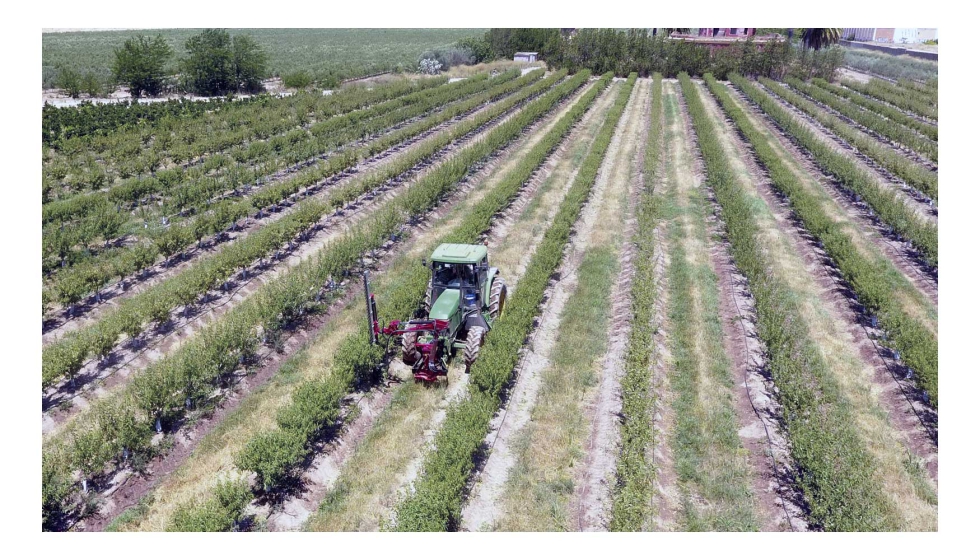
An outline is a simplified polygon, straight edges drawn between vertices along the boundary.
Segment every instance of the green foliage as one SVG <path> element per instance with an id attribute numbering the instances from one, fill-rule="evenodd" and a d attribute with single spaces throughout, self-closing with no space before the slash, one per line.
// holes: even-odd
<path id="1" fill-rule="evenodd" d="M 733 75 L 728 78 L 753 102 L 775 121 L 777 125 L 809 152 L 822 170 L 832 176 L 846 188 L 860 196 L 875 212 L 880 220 L 891 227 L 899 234 L 910 241 L 925 261 L 934 266 L 938 266 L 938 232 L 936 226 L 927 223 L 903 202 L 895 192 L 878 184 L 876 180 L 853 161 L 820 138 L 771 96 L 741 76 Z"/>
<path id="2" fill-rule="evenodd" d="M 205 501 L 196 500 L 178 507 L 173 516 L 167 530 L 171 532 L 219 532 L 233 530 L 242 519 L 244 510 L 251 500 L 251 496 L 246 481 L 237 481 L 227 480 L 218 483 L 213 497 Z"/>
<path id="3" fill-rule="evenodd" d="M 301 317 L 316 299 L 318 290 L 334 278 L 341 278 L 359 264 L 361 255 L 386 243 L 426 200 L 429 208 L 438 203 L 474 166 L 511 141 L 559 101 L 571 94 L 586 81 L 587 74 L 565 82 L 526 106 L 506 123 L 496 128 L 481 141 L 463 151 L 387 203 L 377 216 L 269 283 L 218 320 L 211 323 L 175 351 L 136 375 L 121 392 L 101 400 L 98 407 L 102 414 L 87 411 L 79 414 L 66 430 L 72 438 L 53 438 L 44 444 L 46 449 L 60 449 L 72 458 L 72 467 L 94 471 L 121 454 L 122 426 L 151 426 L 157 418 L 169 423 L 186 414 L 185 401 L 202 402 L 214 398 L 213 389 L 252 356 L 258 344 L 257 327 L 277 328 L 290 317 Z M 360 332 L 357 339 L 346 343 L 366 351 L 346 352 L 350 359 L 334 364 L 346 373 L 332 374 L 330 382 L 346 388 L 377 369 L 381 350 L 368 344 L 366 333 Z M 292 435 L 281 435 L 288 444 L 275 450 L 273 446 L 259 446 L 256 456 L 248 459 L 250 465 L 259 465 L 269 476 L 288 475 L 291 458 L 302 454 L 304 439 L 291 430 Z M 408 316 L 422 298 L 427 279 L 424 268 L 419 265 L 416 280 L 409 289 L 415 299 L 407 297 L 394 298 L 393 306 L 381 305 L 384 316 Z M 282 420 L 290 427 L 298 425 L 287 414 Z M 274 457 L 266 462 L 259 453 L 274 453 Z"/>
<path id="4" fill-rule="evenodd" d="M 881 488 L 872 457 L 855 431 L 849 406 L 809 334 L 788 287 L 771 271 L 748 198 L 737 184 L 712 119 L 704 107 L 694 85 L 686 75 L 680 75 L 680 82 L 694 126 L 707 175 L 707 183 L 715 193 L 735 263 L 748 280 L 758 313 L 757 326 L 760 338 L 766 344 L 767 364 L 777 388 L 791 447 L 791 453 L 797 467 L 796 480 L 804 494 L 812 521 L 828 531 L 870 531 L 895 529 L 895 514 Z M 744 78 L 736 76 L 732 79 L 744 90 Z"/>
<path id="5" fill-rule="evenodd" d="M 616 467 L 616 482 L 612 492 L 612 515 L 610 531 L 641 531 L 650 514 L 653 494 L 654 467 L 649 460 L 654 443 L 653 396 L 650 390 L 650 378 L 654 331 L 653 317 L 657 296 L 654 273 L 655 230 L 662 216 L 662 199 L 653 192 L 659 178 L 663 141 L 662 77 L 654 73 L 648 137 L 644 155 L 643 186 L 636 211 L 637 228 L 631 240 L 637 249 L 630 291 L 630 331 L 625 354 L 625 374 L 621 382 L 622 402 L 621 444 Z"/>
<path id="6" fill-rule="evenodd" d="M 57 86 L 64 90 L 69 97 L 74 98 L 78 98 L 82 90 L 82 79 L 79 73 L 73 69 L 69 68 L 64 68 L 59 72 Z"/>
<path id="7" fill-rule="evenodd" d="M 191 37 L 185 44 L 185 48 L 188 53 L 187 57 L 181 60 L 181 67 L 185 82 L 184 87 L 189 91 L 205 96 L 222 95 L 236 90 L 235 67 L 235 56 L 231 36 L 227 31 L 219 29 L 206 29 L 198 35 Z"/>
<path id="8" fill-rule="evenodd" d="M 937 174 L 897 152 L 890 146 L 879 141 L 873 137 L 858 130 L 842 119 L 823 109 L 804 97 L 771 80 L 760 78 L 761 82 L 771 91 L 819 122 L 856 149 L 878 163 L 913 187 L 934 200 L 938 201 L 938 178 Z M 846 106 L 834 107 L 846 112 L 845 116 L 854 118 L 862 124 L 873 125 L 869 130 L 883 135 L 887 132 L 901 137 L 907 145 L 912 144 L 927 152 L 938 161 L 938 148 L 937 144 L 920 137 L 912 131 L 895 131 L 890 122 L 872 114 L 849 111 Z M 826 95 L 829 99 L 821 97 L 820 101 L 834 101 L 835 97 L 817 88 L 809 86 L 793 78 L 788 78 L 787 82 L 796 89 L 805 93 L 819 96 Z"/>
<path id="9" fill-rule="evenodd" d="M 253 93 L 263 90 L 261 80 L 268 75 L 267 68 L 268 57 L 259 44 L 250 35 L 236 35 L 233 39 L 233 62 L 236 90 Z"/>
<path id="10" fill-rule="evenodd" d="M 902 90 L 883 80 L 873 79 L 865 84 L 851 80 L 844 80 L 843 85 L 850 89 L 885 102 L 916 115 L 936 121 L 938 117 L 938 109 L 932 100 L 923 98 L 907 90 Z"/>
<path id="11" fill-rule="evenodd" d="M 132 96 L 139 97 L 144 95 L 155 96 L 160 94 L 164 87 L 166 65 L 173 54 L 173 51 L 163 36 L 158 34 L 152 39 L 143 35 L 138 35 L 126 40 L 121 48 L 114 49 L 114 61 L 112 67 L 112 71 L 116 80 L 127 85 Z"/>
<path id="12" fill-rule="evenodd" d="M 764 135 L 752 125 L 742 110 L 735 104 L 726 90 L 716 82 L 708 80 L 712 92 L 720 101 L 725 111 L 734 121 L 766 169 L 774 187 L 788 198 L 795 214 L 809 232 L 818 239 L 861 303 L 871 313 L 875 314 L 905 360 L 915 373 L 917 384 L 929 394 L 934 404 L 938 407 L 938 340 L 925 326 L 905 312 L 894 294 L 901 292 L 901 274 L 884 257 L 868 258 L 854 245 L 847 233 L 840 230 L 832 219 L 822 209 L 818 200 L 801 188 L 795 176 L 768 143 Z"/>
<path id="13" fill-rule="evenodd" d="M 312 77 L 306 71 L 297 71 L 283 76 L 283 85 L 288 88 L 304 89 L 312 85 L 313 81 Z"/>
<path id="14" fill-rule="evenodd" d="M 800 38 L 802 45 L 809 49 L 820 50 L 836 44 L 841 40 L 843 28 L 804 28 L 803 32 Z"/>
<path id="15" fill-rule="evenodd" d="M 861 48 L 846 48 L 845 53 L 845 65 L 860 71 L 895 79 L 903 78 L 921 80 L 931 80 L 938 79 L 938 62 L 904 55 L 897 56 Z"/>
<path id="16" fill-rule="evenodd" d="M 436 435 L 433 450 L 425 455 L 422 473 L 414 485 L 415 491 L 396 507 L 397 529 L 407 531 L 443 531 L 458 526 L 461 509 L 462 493 L 489 427 L 489 422 L 499 407 L 502 390 L 512 374 L 518 359 L 518 352 L 534 325 L 534 319 L 551 278 L 563 258 L 564 248 L 595 180 L 617 124 L 624 111 L 636 79 L 633 73 L 619 93 L 554 219 L 534 253 L 523 277 L 508 301 L 508 311 L 488 334 L 479 359 L 471 368 L 471 386 L 466 398 L 450 407 L 443 425 Z M 596 88 L 604 87 L 612 77 L 611 73 L 605 75 Z"/>
<path id="17" fill-rule="evenodd" d="M 938 127 L 916 118 L 892 106 L 867 97 L 847 88 L 841 87 L 818 78 L 813 80 L 813 84 L 870 111 L 906 127 L 913 129 L 934 141 L 938 140 Z"/>

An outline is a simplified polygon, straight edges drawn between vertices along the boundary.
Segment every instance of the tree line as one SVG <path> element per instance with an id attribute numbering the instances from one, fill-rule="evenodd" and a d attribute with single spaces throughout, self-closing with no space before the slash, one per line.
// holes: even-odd
<path id="1" fill-rule="evenodd" d="M 172 66 L 175 52 L 161 34 L 154 37 L 136 35 L 126 40 L 122 46 L 114 49 L 114 60 L 112 64 L 112 76 L 115 82 L 126 85 L 133 97 L 156 96 L 170 89 L 208 96 L 224 95 L 236 92 L 255 93 L 262 90 L 262 79 L 267 76 L 267 55 L 255 40 L 247 35 L 231 35 L 223 29 L 206 29 L 184 42 L 186 55 L 176 61 L 176 67 Z M 93 74 L 81 75 L 73 69 L 65 68 L 59 72 L 59 86 L 73 98 L 84 92 L 94 96 L 106 89 Z"/>
<path id="2" fill-rule="evenodd" d="M 750 37 L 738 45 L 713 51 L 703 44 L 669 38 L 671 31 L 686 31 L 674 28 L 617 30 L 613 29 L 578 29 L 573 32 L 554 28 L 495 29 L 488 30 L 482 37 L 467 38 L 456 43 L 455 48 L 469 50 L 476 62 L 512 57 L 516 51 L 533 51 L 552 68 L 568 68 L 571 72 L 589 68 L 595 75 L 611 71 L 623 77 L 634 71 L 645 77 L 657 71 L 667 77 L 676 77 L 681 71 L 695 76 L 710 73 L 723 79 L 730 72 L 753 76 L 765 76 L 778 79 L 790 74 L 806 78 L 819 77 L 830 79 L 843 62 L 843 49 L 834 45 L 840 37 L 839 29 L 821 29 L 817 28 L 780 30 L 787 37 L 785 41 L 760 43 Z"/>

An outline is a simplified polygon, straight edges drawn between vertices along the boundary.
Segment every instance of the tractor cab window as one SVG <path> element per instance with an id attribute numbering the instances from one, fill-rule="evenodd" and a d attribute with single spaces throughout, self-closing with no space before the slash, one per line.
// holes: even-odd
<path id="1" fill-rule="evenodd" d="M 433 268 L 433 284 L 444 288 L 447 287 L 451 287 L 451 285 L 456 279 L 455 266 L 450 263 L 434 263 Z"/>

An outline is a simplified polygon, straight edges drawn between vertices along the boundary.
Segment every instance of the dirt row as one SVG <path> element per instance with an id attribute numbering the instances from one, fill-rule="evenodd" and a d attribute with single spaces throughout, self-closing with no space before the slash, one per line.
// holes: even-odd
<path id="1" fill-rule="evenodd" d="M 237 273 L 228 283 L 229 293 L 211 293 L 208 303 L 196 308 L 175 310 L 174 315 L 180 322 L 141 338 L 141 346 L 134 347 L 123 342 L 111 361 L 91 360 L 78 374 L 74 384 L 65 382 L 49 391 L 42 403 L 42 433 L 51 432 L 79 409 L 83 409 L 110 390 L 122 383 L 132 374 L 161 359 L 184 340 L 249 297 L 262 286 L 285 272 L 368 218 L 387 201 L 409 187 L 414 176 L 428 165 L 436 165 L 449 159 L 461 150 L 478 142 L 497 126 L 505 122 L 518 112 L 519 106 L 511 110 L 441 150 L 427 161 L 370 193 L 363 195 L 343 209 L 323 218 L 317 223 L 313 234 L 308 240 L 295 244 L 293 250 L 277 252 L 277 259 L 261 259 L 246 270 L 244 276 Z"/>
<path id="2" fill-rule="evenodd" d="M 261 392 L 253 394 L 253 388 L 241 393 L 232 406 L 221 405 L 219 412 L 223 420 L 218 425 L 216 434 L 208 436 L 209 429 L 200 431 L 171 463 L 183 465 L 181 481 L 176 481 L 168 476 L 173 469 L 156 471 L 151 468 L 151 475 L 131 478 L 128 485 L 131 489 L 126 499 L 106 506 L 102 524 L 159 485 L 171 488 L 164 493 L 154 492 L 164 502 L 162 511 L 151 511 L 148 520 L 135 522 L 134 528 L 163 527 L 168 517 L 166 513 L 183 496 L 195 495 L 204 490 L 191 490 L 189 495 L 180 490 L 188 484 L 197 485 L 204 483 L 220 469 L 229 467 L 230 451 L 221 453 L 220 457 L 211 457 L 210 451 L 197 458 L 195 462 L 219 460 L 221 465 L 208 466 L 199 471 L 194 465 L 187 465 L 184 460 L 189 456 L 202 438 L 211 442 L 208 447 L 233 443 L 236 447 L 242 445 L 250 436 L 236 433 L 243 428 L 243 423 L 254 423 L 254 420 L 243 418 L 261 415 L 257 420 L 268 423 L 281 399 L 288 396 L 288 388 L 293 381 L 276 379 Z M 409 240 L 423 235 L 447 215 L 453 215 L 463 202 L 482 192 L 477 188 L 484 178 L 507 164 L 500 165 L 517 152 L 519 144 L 507 149 L 487 163 L 476 176 L 472 176 L 428 218 L 413 228 Z M 310 336 L 306 352 L 318 356 L 317 348 L 322 346 L 324 340 L 337 340 L 350 329 L 360 327 L 363 322 L 361 306 L 356 303 L 358 292 L 356 285 L 346 296 L 351 303 L 341 315 L 329 317 L 321 329 L 323 333 Z M 385 391 L 374 391 L 352 395 L 347 410 L 358 408 L 363 412 L 344 434 L 363 433 L 367 427 L 365 423 L 386 406 Z M 305 478 L 300 496 L 316 490 L 312 486 L 329 479 L 332 471 L 330 460 L 324 460 L 324 456 L 350 449 L 343 436 L 321 449 L 311 462 L 312 470 L 307 471 L 310 479 Z M 389 269 L 393 259 L 404 264 L 405 248 L 400 243 L 397 251 L 387 250 L 386 255 L 377 262 L 377 270 Z M 292 357 L 296 352 L 290 351 L 280 357 L 278 363 L 267 366 L 261 371 L 269 371 L 269 378 L 273 377 L 280 363 Z M 528 133 L 536 134 L 559 117 L 547 117 Z M 565 103 L 567 109 L 581 93 Z M 228 440 L 229 434 L 237 434 Z"/>
<path id="3" fill-rule="evenodd" d="M 486 104 L 434 127 L 401 143 L 358 163 L 355 167 L 326 178 L 290 196 L 285 200 L 235 224 L 227 231 L 212 235 L 185 250 L 146 269 L 142 274 L 127 278 L 91 296 L 86 303 L 74 306 L 72 317 L 66 317 L 63 310 L 52 310 L 42 322 L 42 343 L 46 345 L 79 328 L 96 322 L 102 314 L 129 298 L 185 270 L 209 255 L 261 228 L 288 215 L 296 202 L 306 198 L 325 198 L 332 192 L 385 166 L 402 154 L 420 145 L 430 138 L 464 120 L 480 115 L 512 94 L 492 103 Z M 254 185 L 237 189 L 238 196 L 245 196 L 254 189 L 288 179 L 319 161 L 334 155 L 336 151 L 331 151 L 256 181 Z M 347 146 L 354 147 L 366 144 L 378 137 L 393 133 L 429 114 L 408 121 L 367 139 L 361 139 Z"/>

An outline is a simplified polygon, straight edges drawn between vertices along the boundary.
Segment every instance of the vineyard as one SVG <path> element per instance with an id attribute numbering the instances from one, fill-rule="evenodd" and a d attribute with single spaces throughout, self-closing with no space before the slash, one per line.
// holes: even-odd
<path id="1" fill-rule="evenodd" d="M 542 68 L 486 71 L 461 79 L 411 77 L 281 97 L 44 109 L 42 121 L 42 529 L 61 531 L 931 531 L 938 529 L 938 94 L 934 83 L 745 77 L 604 75 Z M 364 292 L 373 293 L 379 323 L 421 318 L 436 306 L 432 260 L 444 244 L 482 245 L 507 290 L 489 327 L 448 355 L 444 379 L 418 382 L 410 355 L 419 333 L 390 335 L 368 326 Z"/>

